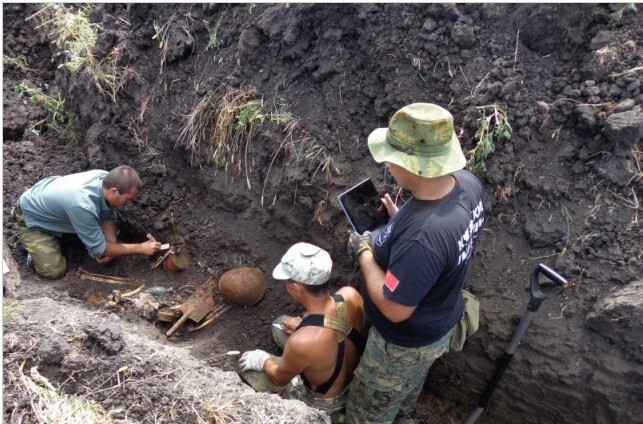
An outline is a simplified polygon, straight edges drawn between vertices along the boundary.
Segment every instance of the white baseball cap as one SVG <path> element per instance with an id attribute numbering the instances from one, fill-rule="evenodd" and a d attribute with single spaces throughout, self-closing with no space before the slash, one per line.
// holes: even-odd
<path id="1" fill-rule="evenodd" d="M 332 261 L 328 252 L 317 246 L 304 242 L 300 242 L 290 247 L 288 251 L 285 253 L 280 262 L 274 269 L 272 275 L 274 279 L 281 280 L 287 280 L 289 279 L 309 285 L 320 285 L 325 283 L 329 280 L 332 268 Z"/>

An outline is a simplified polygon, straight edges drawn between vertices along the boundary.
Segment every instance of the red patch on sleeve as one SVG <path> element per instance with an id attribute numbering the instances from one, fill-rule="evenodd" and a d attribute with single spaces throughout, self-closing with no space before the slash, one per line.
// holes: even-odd
<path id="1" fill-rule="evenodd" d="M 396 289 L 399 284 L 399 280 L 389 271 L 391 270 L 387 270 L 386 276 L 385 279 L 385 284 L 388 289 L 392 292 Z"/>

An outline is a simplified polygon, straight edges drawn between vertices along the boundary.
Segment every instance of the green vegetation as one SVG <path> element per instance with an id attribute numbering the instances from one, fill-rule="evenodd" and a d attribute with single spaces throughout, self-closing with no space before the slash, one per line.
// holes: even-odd
<path id="1" fill-rule="evenodd" d="M 270 117 L 261 113 L 263 106 L 263 99 L 257 100 L 257 94 L 255 89 L 246 87 L 236 88 L 227 88 L 223 87 L 211 92 L 204 96 L 191 113 L 187 117 L 187 122 L 182 129 L 179 140 L 185 140 L 186 147 L 190 152 L 194 162 L 200 163 L 204 154 L 207 161 L 226 171 L 231 167 L 235 167 L 239 173 L 245 169 L 248 188 L 250 188 L 249 174 L 252 166 L 251 159 L 252 142 L 259 128 Z"/>
<path id="2" fill-rule="evenodd" d="M 206 48 L 206 52 L 207 50 L 216 49 L 218 46 L 219 42 L 218 33 L 222 22 L 222 18 L 219 18 L 215 24 L 213 28 L 209 29 L 209 37 L 208 44 Z"/>
<path id="3" fill-rule="evenodd" d="M 51 40 L 65 57 L 65 66 L 74 74 L 78 73 L 84 66 L 90 66 L 93 59 L 91 50 L 96 43 L 98 36 L 99 26 L 90 22 L 89 17 L 92 6 L 87 4 L 75 11 L 71 7 L 67 8 L 62 4 L 52 3 L 43 5 L 35 14 L 27 18 L 27 20 L 34 19 L 37 23 L 37 29 L 42 30 L 47 38 Z"/>
<path id="4" fill-rule="evenodd" d="M 482 115 L 477 121 L 477 130 L 474 137 L 477 139 L 476 145 L 472 150 L 465 152 L 467 159 L 467 167 L 473 172 L 487 172 L 485 161 L 495 150 L 495 143 L 508 140 L 512 137 L 512 129 L 508 121 L 506 113 L 503 109 L 496 104 L 492 104 L 475 108 L 480 111 Z"/>
<path id="5" fill-rule="evenodd" d="M 14 318 L 16 314 L 20 313 L 24 309 L 23 306 L 16 302 L 13 302 L 9 304 L 3 304 L 3 308 L 2 313 L 3 324 L 10 322 Z"/>
<path id="6" fill-rule="evenodd" d="M 45 37 L 53 42 L 60 51 L 58 55 L 64 57 L 62 66 L 66 68 L 74 75 L 85 74 L 94 84 L 101 94 L 110 97 L 115 103 L 117 99 L 117 94 L 121 91 L 128 80 L 133 77 L 138 77 L 131 69 L 117 66 L 124 49 L 123 45 L 116 46 L 111 53 L 101 60 L 97 60 L 91 52 L 98 38 L 98 34 L 101 28 L 89 20 L 89 15 L 92 9 L 92 5 L 85 5 L 79 8 L 53 3 L 43 5 L 36 13 L 27 18 L 27 20 L 35 20 L 37 24 L 36 28 L 42 31 Z"/>
<path id="7" fill-rule="evenodd" d="M 32 130 L 39 136 L 39 127 L 43 124 L 60 135 L 67 140 L 75 143 L 81 139 L 76 129 L 73 114 L 65 108 L 64 101 L 56 88 L 53 88 L 49 94 L 44 93 L 41 89 L 29 87 L 23 82 L 14 87 L 14 92 L 20 97 L 27 96 L 35 103 L 39 105 L 49 113 L 49 117 L 45 120 L 36 123 L 32 125 Z"/>
<path id="8" fill-rule="evenodd" d="M 312 178 L 316 175 L 319 170 L 324 171 L 326 182 L 330 182 L 333 172 L 339 175 L 339 171 L 336 166 L 332 154 L 328 151 L 327 147 L 319 143 L 316 139 L 312 138 L 308 144 L 304 156 L 304 161 L 308 163 L 313 163 L 317 164 L 314 172 Z"/>
<path id="9" fill-rule="evenodd" d="M 614 12 L 609 15 L 609 26 L 614 27 L 619 25 L 624 15 L 628 10 L 630 11 L 637 12 L 637 8 L 635 3 L 628 3 Z"/>
<path id="10" fill-rule="evenodd" d="M 25 74 L 34 72 L 34 70 L 28 66 L 27 58 L 23 55 L 19 55 L 15 57 L 11 57 L 9 56 L 3 55 L 3 67 L 12 67 L 20 71 Z"/>

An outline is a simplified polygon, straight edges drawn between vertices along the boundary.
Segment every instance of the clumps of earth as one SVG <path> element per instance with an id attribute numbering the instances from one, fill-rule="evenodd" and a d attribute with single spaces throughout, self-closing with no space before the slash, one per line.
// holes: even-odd
<path id="1" fill-rule="evenodd" d="M 316 244 L 331 252 L 334 262 L 331 283 L 336 287 L 360 284 L 360 274 L 346 254 L 347 222 L 336 200 L 338 194 L 367 177 L 401 203 L 408 197 L 370 157 L 365 140 L 373 129 L 385 126 L 395 110 L 414 102 L 434 102 L 450 110 L 471 168 L 485 186 L 487 218 L 465 285 L 481 302 L 481 327 L 460 352 L 450 352 L 434 364 L 415 413 L 396 422 L 463 423 L 477 403 L 527 308 L 531 273 L 541 262 L 563 275 L 570 285 L 561 295 L 543 302 L 479 423 L 639 423 L 643 412 L 643 309 L 641 200 L 643 196 L 641 12 L 636 4 L 72 4 L 45 13 L 71 13 L 92 28 L 91 60 L 76 70 L 71 48 L 42 21 L 42 4 L 3 4 L 3 255 L 8 270 L 3 279 L 3 414 L 7 422 L 328 422 L 326 415 L 299 402 L 254 392 L 237 377 L 238 352 L 257 348 L 280 354 L 271 337 L 270 323 L 278 316 L 303 312 L 269 275 L 287 248 L 300 240 Z M 19 241 L 11 210 L 21 193 L 41 178 L 98 168 L 109 169 L 124 163 L 136 168 L 145 182 L 140 198 L 120 213 L 121 240 L 141 242 L 149 232 L 160 242 L 189 246 L 192 259 L 189 269 L 177 272 L 152 267 L 155 258 L 124 257 L 107 267 L 97 267 L 75 236 L 64 237 L 69 273 L 58 281 L 37 278 Z M 77 268 L 127 279 L 139 285 L 172 288 L 153 300 L 164 308 L 183 303 L 206 281 L 243 266 L 259 268 L 266 278 L 266 295 L 253 306 L 234 305 L 209 326 L 189 333 L 192 322 L 166 338 L 170 325 L 144 315 L 127 300 L 121 312 L 88 302 L 93 295 L 110 296 L 113 285 L 76 278 Z M 229 126 L 214 124 L 227 116 Z"/>

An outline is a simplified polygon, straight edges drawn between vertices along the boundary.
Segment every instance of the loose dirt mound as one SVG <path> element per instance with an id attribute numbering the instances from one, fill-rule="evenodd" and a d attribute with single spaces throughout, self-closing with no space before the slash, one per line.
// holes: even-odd
<path id="1" fill-rule="evenodd" d="M 281 285 L 269 280 L 267 293 L 255 307 L 234 307 L 206 329 L 165 338 L 168 325 L 146 320 L 131 306 L 121 315 L 92 306 L 86 299 L 94 293 L 109 294 L 114 287 L 78 280 L 72 272 L 56 283 L 40 280 L 28 265 L 9 212 L 20 193 L 44 176 L 129 164 L 138 169 L 145 183 L 141 197 L 122 213 L 122 239 L 140 242 L 150 232 L 160 241 L 188 245 L 194 260 L 191 269 L 177 274 L 150 268 L 146 258 L 122 258 L 106 269 L 95 266 L 75 237 L 67 238 L 70 271 L 80 266 L 92 271 L 176 289 L 158 300 L 166 306 L 181 302 L 210 277 L 240 266 L 259 267 L 267 276 L 288 246 L 300 240 L 315 243 L 330 251 L 334 259 L 333 282 L 358 285 L 360 276 L 345 254 L 346 222 L 335 200 L 338 193 L 367 176 L 403 201 L 407 197 L 371 159 L 364 141 L 372 129 L 385 126 L 393 111 L 418 100 L 438 103 L 452 111 L 463 146 L 472 152 L 488 130 L 512 128 L 508 142 L 496 134 L 493 154 L 475 168 L 487 192 L 488 219 L 466 284 L 481 300 L 481 329 L 462 352 L 446 354 L 433 368 L 415 415 L 407 420 L 421 422 L 462 422 L 474 406 L 527 306 L 529 276 L 537 263 L 549 264 L 573 284 L 562 296 L 543 304 L 480 423 L 535 422 L 642 422 L 643 370 L 639 340 L 643 330 L 640 280 L 643 257 L 640 201 L 643 197 L 641 86 L 641 14 L 625 5 L 485 4 L 238 4 L 97 4 L 87 13 L 99 33 L 92 52 L 97 68 L 125 82 L 124 86 L 106 85 L 85 67 L 76 73 L 70 72 L 71 53 L 39 35 L 36 4 L 4 4 L 3 179 L 5 257 L 16 260 L 14 275 L 4 279 L 5 308 L 15 300 L 26 309 L 4 327 L 4 414 L 13 422 L 36 419 L 24 377 L 33 366 L 61 394 L 85 396 L 107 409 L 114 420 L 189 422 L 217 419 L 211 405 L 232 407 L 228 420 L 277 422 L 321 420 L 313 410 L 250 393 L 235 376 L 237 357 L 226 352 L 259 348 L 278 353 L 270 339 L 270 321 L 283 313 L 301 313 Z M 209 113 L 236 95 L 246 100 L 231 122 L 253 137 L 229 146 L 227 155 L 215 148 L 223 133 L 208 142 Z M 34 90 L 53 96 L 57 87 L 73 119 L 52 122 L 52 109 L 41 108 Z M 252 414 L 265 408 L 267 416 L 234 415 L 250 403 Z"/>

